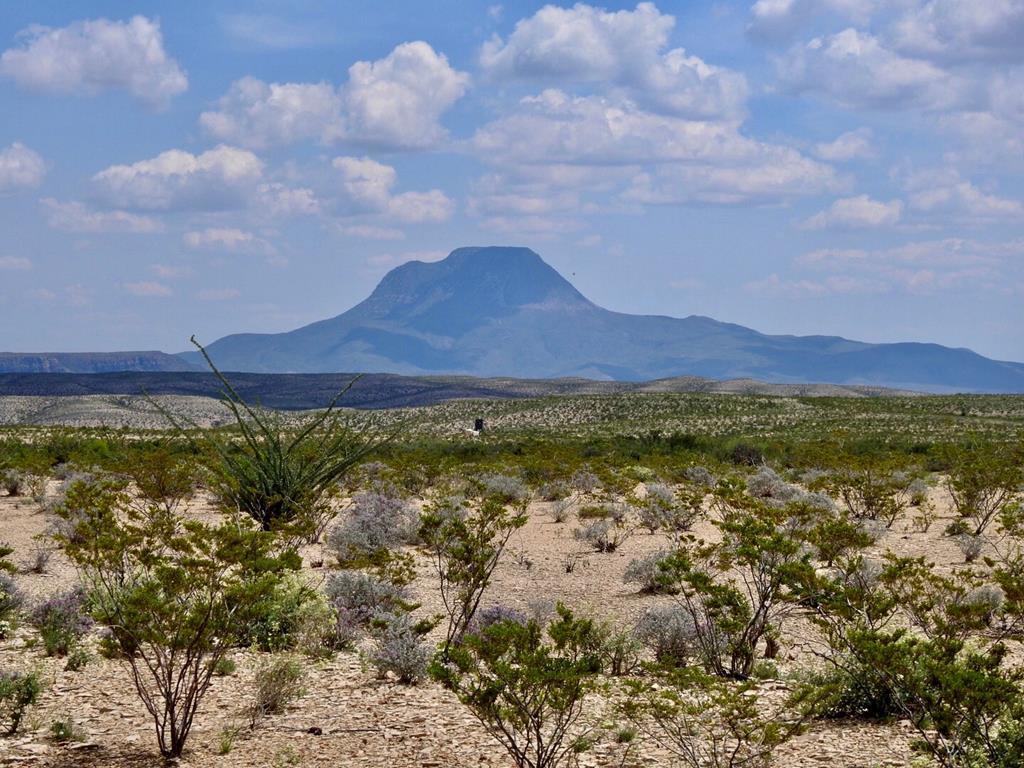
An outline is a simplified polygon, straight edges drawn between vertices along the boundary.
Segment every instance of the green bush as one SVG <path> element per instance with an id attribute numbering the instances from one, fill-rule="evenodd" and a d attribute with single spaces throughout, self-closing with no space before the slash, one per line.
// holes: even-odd
<path id="1" fill-rule="evenodd" d="M 26 709 L 35 703 L 41 690 L 41 682 L 38 674 L 34 672 L 27 673 L 5 671 L 0 673 L 0 721 L 7 721 L 7 733 L 11 735 L 15 734 L 19 727 Z"/>
<path id="2" fill-rule="evenodd" d="M 439 577 L 442 600 L 447 616 L 447 627 L 442 653 L 446 657 L 453 644 L 460 640 L 473 621 L 486 588 L 511 535 L 527 522 L 524 507 L 511 510 L 498 499 L 484 498 L 471 505 L 451 500 L 429 507 L 421 518 L 420 537 Z"/>
<path id="3" fill-rule="evenodd" d="M 558 605 L 559 619 L 549 626 L 546 638 L 538 621 L 500 620 L 477 633 L 467 634 L 462 643 L 451 649 L 450 663 L 435 665 L 433 672 L 440 681 L 452 690 L 485 727 L 506 748 L 517 768 L 553 768 L 570 763 L 580 746 L 586 743 L 587 729 L 577 729 L 586 695 L 596 689 L 601 668 L 599 632 L 592 621 L 576 618 L 565 606 Z"/>
<path id="4" fill-rule="evenodd" d="M 122 490 L 106 485 L 75 484 L 69 489 L 66 508 L 76 512 L 65 521 L 74 527 L 60 540 L 68 557 L 84 574 L 84 581 L 92 586 L 90 597 L 95 618 L 110 629 L 109 642 L 118 645 L 138 692 L 155 725 L 159 749 L 166 758 L 181 755 L 198 710 L 220 660 L 247 635 L 249 623 L 260 622 L 260 612 L 276 594 L 286 573 L 299 567 L 299 557 L 291 550 L 281 551 L 274 535 L 254 528 L 246 517 L 236 514 L 213 524 L 184 518 L 159 507 L 139 510 Z"/>

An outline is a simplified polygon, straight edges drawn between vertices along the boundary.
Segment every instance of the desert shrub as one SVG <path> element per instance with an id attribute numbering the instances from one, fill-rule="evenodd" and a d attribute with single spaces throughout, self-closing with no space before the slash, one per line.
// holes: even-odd
<path id="1" fill-rule="evenodd" d="M 538 490 L 538 496 L 542 501 L 551 502 L 557 502 L 565 499 L 571 494 L 571 489 L 568 483 L 563 480 L 554 480 L 541 485 Z"/>
<path id="2" fill-rule="evenodd" d="M 494 498 L 484 498 L 472 506 L 462 503 L 442 503 L 428 508 L 421 519 L 420 536 L 438 574 L 442 600 L 447 617 L 446 633 L 441 655 L 447 656 L 453 643 L 459 641 L 473 621 L 486 588 L 511 535 L 525 524 L 527 519 L 523 509 L 511 510 Z"/>
<path id="3" fill-rule="evenodd" d="M 532 496 L 531 490 L 521 479 L 501 474 L 484 474 L 478 478 L 483 494 L 505 504 L 521 504 L 529 501 Z"/>
<path id="4" fill-rule="evenodd" d="M 276 657 L 263 664 L 255 673 L 253 700 L 249 708 L 250 727 L 255 728 L 258 723 L 267 716 L 283 712 L 289 704 L 304 694 L 303 681 L 305 674 L 301 664 L 296 660 L 285 657 Z"/>
<path id="5" fill-rule="evenodd" d="M 911 478 L 905 473 L 893 470 L 889 464 L 876 460 L 864 460 L 855 465 L 837 469 L 824 478 L 823 483 L 828 490 L 843 501 L 853 518 L 880 521 L 890 528 L 910 504 L 910 490 Z"/>
<path id="6" fill-rule="evenodd" d="M 327 538 L 327 545 L 334 553 L 343 568 L 378 567 L 392 559 L 392 552 L 399 547 L 416 543 L 418 530 L 418 515 L 410 503 L 382 490 L 376 490 L 356 495 L 343 520 L 332 529 Z"/>
<path id="7" fill-rule="evenodd" d="M 526 624 L 530 618 L 523 612 L 505 605 L 494 605 L 483 609 L 479 613 L 471 631 L 478 632 L 486 629 L 492 625 L 504 621 L 510 621 L 522 624 Z"/>
<path id="8" fill-rule="evenodd" d="M 577 516 L 580 521 L 588 520 L 608 520 L 611 516 L 611 511 L 609 505 L 605 504 L 589 504 L 580 507 Z"/>
<path id="9" fill-rule="evenodd" d="M 70 742 L 83 740 L 83 735 L 81 731 L 70 716 L 69 716 L 52 721 L 49 729 L 51 737 L 56 744 L 65 744 Z"/>
<path id="10" fill-rule="evenodd" d="M 599 652 L 602 668 L 606 674 L 612 677 L 620 677 L 636 675 L 641 672 L 643 660 L 644 646 L 631 631 L 606 629 Z"/>
<path id="11" fill-rule="evenodd" d="M 620 710 L 642 734 L 675 757 L 679 764 L 688 768 L 762 768 L 769 765 L 776 749 L 801 731 L 807 716 L 799 702 L 789 701 L 771 708 L 760 705 L 753 683 L 726 680 L 696 668 L 669 667 L 656 670 L 653 678 L 630 681 L 627 687 L 627 697 Z"/>
<path id="12" fill-rule="evenodd" d="M 997 616 L 1003 607 L 1006 597 L 1004 590 L 997 584 L 984 584 L 976 587 L 967 594 L 966 600 L 971 606 L 981 608 L 986 626 L 991 626 Z"/>
<path id="13" fill-rule="evenodd" d="M 771 648 L 786 616 L 795 609 L 788 596 L 791 586 L 814 571 L 803 542 L 788 529 L 789 511 L 738 492 L 736 487 L 723 486 L 719 492 L 724 516 L 714 522 L 721 534 L 721 541 L 713 544 L 687 542 L 662 562 L 661 568 L 667 583 L 673 584 L 679 593 L 678 601 L 695 619 L 696 644 L 703 662 L 709 671 L 725 677 L 745 680 L 751 673 L 759 644 L 763 641 Z M 729 577 L 734 573 L 738 575 L 740 586 Z"/>
<path id="14" fill-rule="evenodd" d="M 783 504 L 797 498 L 800 493 L 800 489 L 784 481 L 774 470 L 767 466 L 761 466 L 756 473 L 747 478 L 747 489 L 749 494 L 757 498 Z"/>
<path id="15" fill-rule="evenodd" d="M 18 730 L 26 709 L 35 703 L 42 688 L 41 680 L 37 673 L 31 672 L 1 671 L 0 676 L 0 721 L 7 722 L 7 735 L 14 735 Z"/>
<path id="16" fill-rule="evenodd" d="M 167 446 L 161 446 L 146 452 L 128 465 L 124 473 L 132 480 L 140 497 L 145 503 L 157 506 L 169 514 L 173 512 L 194 494 L 198 481 L 198 474 L 192 458 L 173 453 Z"/>
<path id="17" fill-rule="evenodd" d="M 651 594 L 670 592 L 672 585 L 665 582 L 660 573 L 659 563 L 669 555 L 668 551 L 660 550 L 639 558 L 632 559 L 624 571 L 623 582 L 627 584 L 638 584 L 641 592 Z"/>
<path id="18" fill-rule="evenodd" d="M 741 466 L 747 466 L 751 467 L 758 466 L 764 463 L 764 456 L 761 450 L 755 446 L 741 442 L 734 445 L 728 452 L 728 459 L 734 464 Z"/>
<path id="19" fill-rule="evenodd" d="M 0 639 L 6 638 L 14 627 L 25 601 L 24 595 L 11 576 L 4 572 L 0 572 Z"/>
<path id="20" fill-rule="evenodd" d="M 963 534 L 956 538 L 957 544 L 963 556 L 966 563 L 973 563 L 980 555 L 984 544 L 984 540 L 980 535 Z"/>
<path id="21" fill-rule="evenodd" d="M 37 574 L 43 574 L 47 572 L 51 556 L 51 552 L 49 548 L 37 542 L 33 547 L 28 561 L 24 563 L 23 567 L 26 572 Z"/>
<path id="22" fill-rule="evenodd" d="M 697 637 L 694 618 L 686 609 L 675 605 L 648 608 L 638 620 L 634 630 L 635 636 L 649 651 L 657 662 L 667 665 L 685 665 L 694 654 Z"/>
<path id="23" fill-rule="evenodd" d="M 903 712 L 893 691 L 885 679 L 868 664 L 859 663 L 855 657 L 834 658 L 834 666 L 825 670 L 804 675 L 799 684 L 816 700 L 816 716 L 825 719 L 862 718 L 880 720 L 901 716 Z"/>
<path id="24" fill-rule="evenodd" d="M 600 645 L 594 624 L 586 619 L 578 619 L 561 604 L 558 608 L 559 618 L 548 627 L 547 637 L 537 622 L 504 621 L 493 624 L 480 632 L 465 635 L 462 643 L 451 648 L 450 663 L 434 665 L 432 672 L 466 705 L 487 731 L 503 745 L 518 768 L 556 768 L 569 763 L 584 742 L 587 731 L 578 728 L 585 696 L 597 687 L 601 664 L 597 649 Z"/>
<path id="25" fill-rule="evenodd" d="M 0 573 L 12 574 L 17 572 L 18 568 L 8 557 L 14 553 L 14 548 L 5 542 L 0 542 Z"/>
<path id="26" fill-rule="evenodd" d="M 647 483 L 646 488 L 646 493 L 644 498 L 638 502 L 638 518 L 641 525 L 646 528 L 653 534 L 661 527 L 677 503 L 675 495 L 671 488 L 662 483 Z"/>
<path id="27" fill-rule="evenodd" d="M 0 474 L 0 487 L 11 497 L 16 497 L 22 495 L 23 491 L 23 475 L 20 471 L 13 469 L 5 469 Z"/>
<path id="28" fill-rule="evenodd" d="M 570 485 L 575 492 L 586 495 L 593 493 L 598 489 L 600 482 L 596 475 L 586 469 L 582 469 L 575 472 L 570 479 Z"/>
<path id="29" fill-rule="evenodd" d="M 716 478 L 707 468 L 697 465 L 693 465 L 686 467 L 683 471 L 683 476 L 686 481 L 694 485 L 701 486 L 708 489 L 713 488 L 716 484 Z"/>
<path id="30" fill-rule="evenodd" d="M 316 590 L 309 586 L 297 575 L 291 575 L 282 579 L 253 607 L 251 619 L 239 635 L 238 644 L 272 652 L 296 649 L 298 636 L 308 604 L 316 600 Z"/>
<path id="31" fill-rule="evenodd" d="M 1017 674 L 1004 666 L 1007 650 L 1002 640 L 979 635 L 991 619 L 992 603 L 974 596 L 977 585 L 966 571 L 944 576 L 923 560 L 889 556 L 869 579 L 857 575 L 864 571 L 859 558 L 843 564 L 830 575 L 811 577 L 807 604 L 815 606 L 811 618 L 820 627 L 832 651 L 828 659 L 838 671 L 844 700 L 870 712 L 893 712 L 910 722 L 917 731 L 921 747 L 940 765 L 949 768 L 996 764 L 996 733 L 1022 695 Z"/>
<path id="32" fill-rule="evenodd" d="M 404 588 L 383 580 L 373 575 L 357 571 L 340 571 L 330 577 L 325 586 L 325 594 L 330 604 L 344 620 L 360 627 L 367 627 L 375 615 L 399 612 L 409 608 L 408 595 Z"/>
<path id="33" fill-rule="evenodd" d="M 566 498 L 555 502 L 552 507 L 549 514 L 554 522 L 559 523 L 565 523 L 571 515 L 574 501 Z"/>
<path id="34" fill-rule="evenodd" d="M 991 521 L 995 519 L 1021 494 L 1024 487 L 1024 468 L 1012 451 L 970 441 L 961 446 L 947 448 L 943 455 L 950 466 L 945 479 L 945 486 L 950 495 L 955 510 L 960 517 L 970 522 L 975 536 L 984 533 Z"/>
<path id="35" fill-rule="evenodd" d="M 232 658 L 225 656 L 220 659 L 214 666 L 214 676 L 221 677 L 230 676 L 236 673 L 237 668 L 237 664 Z"/>
<path id="36" fill-rule="evenodd" d="M 928 503 L 928 495 L 930 488 L 929 484 L 922 478 L 915 478 L 907 485 L 907 491 L 910 497 L 910 505 L 916 507 L 921 507 Z"/>
<path id="37" fill-rule="evenodd" d="M 426 678 L 433 650 L 422 638 L 429 629 L 429 624 L 419 624 L 414 622 L 406 612 L 379 616 L 374 622 L 376 628 L 373 647 L 367 652 L 367 657 L 377 670 L 378 675 L 382 677 L 389 673 L 394 674 L 402 684 L 415 684 Z"/>
<path id="38" fill-rule="evenodd" d="M 615 524 L 612 520 L 598 519 L 590 522 L 574 530 L 574 537 L 585 543 L 596 552 L 607 553 L 613 553 L 630 537 L 631 531 L 626 527 Z"/>
<path id="39" fill-rule="evenodd" d="M 140 697 L 153 719 L 160 751 L 166 757 L 180 756 L 219 660 L 246 635 L 248 625 L 259 619 L 258 611 L 274 595 L 284 575 L 301 564 L 293 550 L 281 551 L 276 536 L 252 527 L 247 519 L 236 514 L 213 524 L 164 513 L 157 508 L 141 511 L 130 503 L 123 491 L 104 486 L 78 484 L 68 489 L 67 508 L 76 510 L 72 534 L 61 541 L 70 560 L 80 569 L 91 588 L 90 599 L 95 617 L 111 630 L 110 639 L 119 647 Z"/>
<path id="40" fill-rule="evenodd" d="M 80 586 L 56 595 L 35 606 L 30 613 L 30 623 L 39 631 L 47 656 L 66 656 L 79 644 L 82 638 L 92 627 L 93 621 L 86 611 L 86 594 L 84 589 Z"/>
<path id="41" fill-rule="evenodd" d="M 816 515 L 804 533 L 804 538 L 815 551 L 816 557 L 828 567 L 832 567 L 836 560 L 868 547 L 876 541 L 875 537 L 864 528 L 863 521 L 854 521 L 842 513 Z"/>
<path id="42" fill-rule="evenodd" d="M 232 433 L 205 431 L 205 444 L 195 447 L 201 455 L 212 457 L 208 464 L 211 476 L 211 487 L 221 508 L 230 513 L 241 511 L 251 516 L 264 531 L 285 530 L 308 537 L 314 536 L 331 516 L 331 501 L 339 483 L 349 471 L 392 435 L 383 431 L 377 418 L 363 416 L 358 420 L 336 406 L 355 380 L 339 392 L 327 407 L 298 425 L 276 412 L 248 405 L 214 364 L 205 350 L 193 336 L 192 340 L 223 387 L 223 402 L 231 411 L 239 439 Z M 179 427 L 179 432 L 192 442 L 196 438 Z M 173 417 L 164 410 L 164 416 L 177 425 Z"/>

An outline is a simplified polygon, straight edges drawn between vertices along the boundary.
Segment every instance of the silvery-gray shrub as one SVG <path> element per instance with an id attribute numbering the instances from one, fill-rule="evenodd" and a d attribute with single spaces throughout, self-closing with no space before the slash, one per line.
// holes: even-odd
<path id="1" fill-rule="evenodd" d="M 422 635 L 406 612 L 377 616 L 377 621 L 383 625 L 377 632 L 373 647 L 366 655 L 382 677 L 390 672 L 397 676 L 400 682 L 413 685 L 426 677 L 430 661 L 433 654 L 432 648 L 424 641 Z"/>
<path id="2" fill-rule="evenodd" d="M 649 607 L 636 623 L 635 635 L 654 656 L 657 661 L 663 663 L 683 665 L 694 652 L 697 634 L 695 620 L 688 610 L 676 605 Z"/>
<path id="3" fill-rule="evenodd" d="M 341 563 L 362 561 L 382 551 L 416 543 L 417 537 L 418 515 L 414 507 L 406 501 L 382 491 L 368 491 L 356 495 L 343 520 L 330 531 L 326 543 Z"/>

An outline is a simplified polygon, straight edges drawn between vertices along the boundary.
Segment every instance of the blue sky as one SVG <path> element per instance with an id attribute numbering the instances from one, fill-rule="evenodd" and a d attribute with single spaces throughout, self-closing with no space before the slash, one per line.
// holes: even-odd
<path id="1" fill-rule="evenodd" d="M 183 350 L 192 332 L 207 342 L 236 331 L 276 332 L 340 313 L 366 296 L 387 270 L 409 259 L 435 260 L 462 244 L 530 245 L 597 303 L 618 311 L 684 316 L 699 313 L 772 333 L 835 334 L 870 341 L 922 340 L 967 347 L 996 358 L 1024 360 L 1024 0 L 796 0 L 578 5 L 450 2 L 266 2 L 10 2 L 0 20 L 0 349 L 18 351 Z"/>

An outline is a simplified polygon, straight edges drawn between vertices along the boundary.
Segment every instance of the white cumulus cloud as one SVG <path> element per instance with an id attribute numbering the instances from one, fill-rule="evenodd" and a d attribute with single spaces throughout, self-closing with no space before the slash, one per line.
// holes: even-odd
<path id="1" fill-rule="evenodd" d="M 903 209 L 903 202 L 899 200 L 884 202 L 872 199 L 867 195 L 861 195 L 837 200 L 828 208 L 811 217 L 804 223 L 804 227 L 809 229 L 844 228 L 852 229 L 889 227 L 899 223 Z"/>
<path id="2" fill-rule="evenodd" d="M 454 211 L 454 204 L 441 190 L 415 191 L 393 194 L 392 190 L 397 182 L 397 173 L 394 168 L 367 157 L 343 157 L 335 157 L 331 164 L 338 173 L 340 185 L 336 206 L 337 212 L 342 215 L 379 214 L 406 222 L 436 222 L 448 219 Z"/>
<path id="3" fill-rule="evenodd" d="M 213 210 L 240 207 L 250 196 L 263 173 L 263 162 L 248 150 L 222 145 L 197 155 L 181 150 L 169 150 L 149 159 L 126 165 L 114 165 L 96 174 L 93 180 L 101 196 L 111 205 L 122 208 L 152 210 L 196 209 Z"/>
<path id="4" fill-rule="evenodd" d="M 872 133 L 869 129 L 863 128 L 843 133 L 831 142 L 823 142 L 815 145 L 814 152 L 821 159 L 833 162 L 843 162 L 872 157 L 875 153 L 872 144 Z"/>
<path id="5" fill-rule="evenodd" d="M 944 110 L 969 104 L 974 96 L 972 85 L 959 76 L 925 60 L 907 57 L 889 48 L 876 36 L 850 27 L 832 35 L 815 38 L 805 44 L 794 46 L 785 56 L 778 59 L 781 79 L 787 88 L 798 93 L 820 93 L 849 109 L 870 108 L 884 109 L 913 107 L 929 110 Z"/>
<path id="6" fill-rule="evenodd" d="M 348 69 L 348 81 L 337 87 L 329 83 L 269 83 L 250 77 L 237 80 L 212 110 L 201 113 L 200 123 L 207 132 L 219 139 L 255 149 L 312 139 L 327 144 L 343 140 L 390 148 L 420 148 L 434 145 L 444 140 L 448 133 L 440 122 L 442 115 L 466 92 L 470 76 L 452 68 L 446 57 L 423 41 L 399 44 L 388 56 L 378 60 L 357 62 Z"/>
<path id="7" fill-rule="evenodd" d="M 521 167 L 579 167 L 608 168 L 600 174 L 609 179 L 622 174 L 633 180 L 625 198 L 632 202 L 649 203 L 711 202 L 734 203 L 818 193 L 837 186 L 835 170 L 788 147 L 758 141 L 742 135 L 736 126 L 719 122 L 697 121 L 646 111 L 629 102 L 595 96 L 573 97 L 551 88 L 538 96 L 524 99 L 517 111 L 482 127 L 473 139 L 479 154 L 490 161 Z M 567 172 L 568 185 L 592 186 L 593 178 L 584 176 L 572 181 L 579 171 Z"/>
<path id="8" fill-rule="evenodd" d="M 9 78 L 25 89 L 67 93 L 90 94 L 109 89 L 124 89 L 137 99 L 155 108 L 166 107 L 171 98 L 187 90 L 188 80 L 180 65 L 165 52 L 159 23 L 142 16 L 136 16 L 127 21 L 114 21 L 103 19 L 77 21 L 61 29 L 33 25 L 20 33 L 20 46 L 6 50 L 0 57 L 0 76 Z"/>
<path id="9" fill-rule="evenodd" d="M 745 78 L 737 72 L 711 65 L 680 48 L 665 50 L 676 19 L 659 11 L 653 3 L 643 2 L 634 9 L 611 12 L 580 3 L 570 8 L 547 5 L 531 17 L 519 21 L 507 41 L 496 37 L 483 46 L 480 57 L 482 68 L 494 78 L 515 78 L 563 83 L 572 81 L 622 87 L 636 100 L 649 108 L 695 118 L 733 118 L 743 112 L 748 90 Z"/>
<path id="10" fill-rule="evenodd" d="M 20 142 L 16 142 L 0 150 L 0 193 L 22 188 L 30 188 L 37 187 L 42 181 L 46 173 L 46 163 L 40 155 Z"/>

